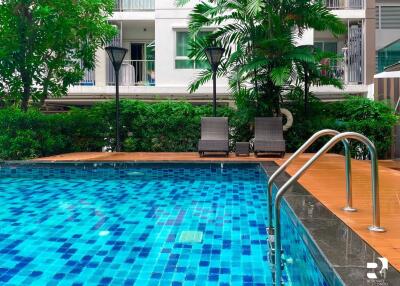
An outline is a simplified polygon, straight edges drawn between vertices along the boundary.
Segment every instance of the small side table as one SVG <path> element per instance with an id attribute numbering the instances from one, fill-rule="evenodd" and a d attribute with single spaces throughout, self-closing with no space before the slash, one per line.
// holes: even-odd
<path id="1" fill-rule="evenodd" d="M 236 156 L 241 156 L 239 155 L 248 156 L 250 155 L 250 143 L 248 142 L 237 142 L 236 145 Z"/>

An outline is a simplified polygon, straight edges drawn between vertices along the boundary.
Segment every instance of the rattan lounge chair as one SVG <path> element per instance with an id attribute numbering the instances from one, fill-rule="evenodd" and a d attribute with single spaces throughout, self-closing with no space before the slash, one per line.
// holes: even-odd
<path id="1" fill-rule="evenodd" d="M 254 153 L 256 157 L 261 153 L 265 153 L 269 154 L 274 153 L 278 153 L 282 158 L 285 153 L 285 141 L 283 137 L 283 126 L 281 117 L 266 117 L 264 118 L 255 118 L 255 128 L 254 149 Z"/>
<path id="2" fill-rule="evenodd" d="M 206 153 L 222 153 L 227 156 L 229 153 L 229 145 L 228 136 L 229 132 L 228 127 L 228 117 L 202 117 L 201 120 L 201 139 L 199 140 L 198 149 L 200 156 L 202 156 Z"/>

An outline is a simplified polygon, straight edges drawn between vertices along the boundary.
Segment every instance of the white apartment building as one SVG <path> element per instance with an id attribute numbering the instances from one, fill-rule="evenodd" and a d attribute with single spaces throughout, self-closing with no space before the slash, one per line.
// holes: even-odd
<path id="1" fill-rule="evenodd" d="M 114 40 L 114 44 L 129 49 L 121 70 L 120 94 L 124 98 L 133 98 L 151 101 L 166 99 L 186 99 L 195 103 L 210 102 L 212 91 L 211 82 L 203 86 L 194 94 L 189 94 L 188 86 L 202 68 L 201 64 L 187 58 L 187 46 L 189 14 L 196 0 L 184 7 L 177 7 L 174 0 L 116 0 L 116 9 L 109 21 L 119 28 L 119 34 Z M 348 33 L 338 38 L 333 37 L 330 33 L 324 32 L 308 31 L 303 38 L 299 40 L 299 44 L 311 44 L 323 49 L 343 55 L 343 61 L 334 64 L 333 76 L 342 78 L 345 84 L 344 91 L 329 86 L 312 88 L 313 92 L 322 98 L 328 100 L 340 98 L 345 94 L 353 94 L 366 95 L 370 89 L 376 69 L 376 47 L 383 48 L 400 39 L 400 32 L 394 34 L 385 28 L 400 25 L 400 17 L 386 20 L 385 16 L 392 15 L 393 8 L 385 8 L 385 4 L 395 6 L 398 12 L 400 11 L 400 1 L 350 0 L 326 0 L 326 4 L 348 27 Z M 70 88 L 68 96 L 61 99 L 48 100 L 49 104 L 87 105 L 97 101 L 113 98 L 115 93 L 115 81 L 112 68 L 104 50 L 99 50 L 96 55 L 97 63 L 94 71 L 88 71 L 81 84 Z M 219 102 L 230 102 L 227 80 L 219 78 L 216 83 Z M 378 21 L 374 20 L 378 15 Z"/>
<path id="2" fill-rule="evenodd" d="M 376 30 L 377 72 L 382 72 L 386 67 L 394 64 L 400 62 L 400 0 L 376 0 Z"/>

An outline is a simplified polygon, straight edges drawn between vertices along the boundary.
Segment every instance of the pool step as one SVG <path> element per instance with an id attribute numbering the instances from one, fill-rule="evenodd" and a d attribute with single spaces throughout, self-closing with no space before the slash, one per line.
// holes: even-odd
<path id="1" fill-rule="evenodd" d="M 269 235 L 267 238 L 268 246 L 270 251 L 268 253 L 268 260 L 271 265 L 274 265 L 275 263 L 275 236 L 273 235 Z"/>
<path id="2" fill-rule="evenodd" d="M 268 254 L 268 259 L 270 266 L 271 264 L 271 269 L 273 280 L 273 285 L 276 286 L 278 285 L 275 280 L 275 271 L 276 273 L 275 266 L 276 268 L 275 261 L 275 256 L 276 252 L 275 245 L 275 236 L 272 232 L 268 230 L 269 235 L 268 235 L 267 239 L 269 251 Z M 282 259 L 281 269 L 284 270 L 284 267 L 285 259 Z M 284 285 L 284 281 L 282 280 L 279 286 L 283 286 Z M 281 252 L 283 255 L 283 250 Z"/>

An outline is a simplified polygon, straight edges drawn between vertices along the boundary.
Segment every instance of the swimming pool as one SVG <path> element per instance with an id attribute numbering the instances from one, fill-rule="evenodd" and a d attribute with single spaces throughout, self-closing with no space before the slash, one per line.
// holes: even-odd
<path id="1" fill-rule="evenodd" d="M 38 165 L 5 166 L 0 169 L 0 284 L 5 285 L 222 285 L 272 285 L 272 276 L 268 258 L 266 226 L 266 175 L 258 164 L 94 164 L 62 164 Z M 285 285 L 328 285 L 306 247 L 294 223 L 288 207 L 284 205 L 283 232 L 283 246 L 287 262 L 284 273 Z"/>

